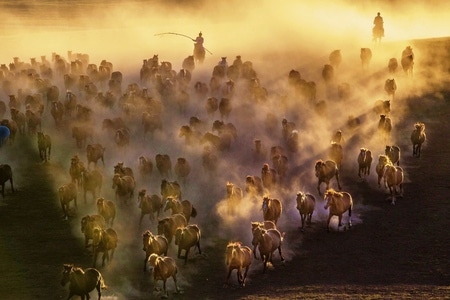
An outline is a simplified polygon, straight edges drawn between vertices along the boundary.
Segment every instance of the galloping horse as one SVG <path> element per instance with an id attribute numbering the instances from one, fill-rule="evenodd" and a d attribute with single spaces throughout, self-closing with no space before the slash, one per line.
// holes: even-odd
<path id="1" fill-rule="evenodd" d="M 106 266 L 105 265 L 105 259 L 108 263 L 113 259 L 114 253 L 118 243 L 118 238 L 117 234 L 115 230 L 111 228 L 105 229 L 95 228 L 93 234 L 93 244 L 94 254 L 93 267 L 95 268 L 97 258 L 99 252 L 103 252 L 102 261 L 102 267 Z"/>
<path id="2" fill-rule="evenodd" d="M 311 224 L 312 216 L 313 213 L 315 208 L 315 198 L 313 195 L 299 191 L 296 198 L 297 205 L 296 207 L 300 213 L 302 226 L 301 229 L 302 233 L 304 231 L 304 227 L 305 221 L 309 224 Z"/>
<path id="3" fill-rule="evenodd" d="M 319 195 L 323 195 L 322 194 L 320 190 L 320 185 L 322 182 L 326 183 L 326 187 L 328 190 L 330 181 L 333 177 L 336 177 L 337 182 L 339 190 L 341 189 L 339 178 L 339 171 L 336 163 L 332 160 L 322 161 L 324 160 L 317 160 L 315 166 L 315 175 L 318 179 L 318 183 L 317 188 Z"/>
<path id="4" fill-rule="evenodd" d="M 226 264 L 228 267 L 228 272 L 227 277 L 225 282 L 225 286 L 227 286 L 231 274 L 234 269 L 238 270 L 237 271 L 237 278 L 238 284 L 242 287 L 244 287 L 247 274 L 253 259 L 252 250 L 247 246 L 242 245 L 240 242 L 229 242 L 226 248 Z M 242 273 L 242 269 L 246 269 L 243 275 Z"/>
<path id="5" fill-rule="evenodd" d="M 272 221 L 276 224 L 281 215 L 282 210 L 282 206 L 281 202 L 277 199 L 273 199 L 268 197 L 264 197 L 263 200 L 262 208 L 263 212 L 263 217 L 264 221 Z"/>
<path id="6" fill-rule="evenodd" d="M 168 241 L 166 237 L 162 235 L 155 235 L 150 231 L 148 230 L 143 233 L 143 249 L 146 253 L 146 255 L 144 261 L 144 272 L 146 272 L 148 259 L 149 258 L 151 254 L 155 254 L 167 256 L 168 248 Z"/>
<path id="7" fill-rule="evenodd" d="M 330 208 L 327 223 L 327 229 L 329 232 L 329 225 L 330 221 L 333 216 L 338 216 L 339 220 L 338 225 L 338 231 L 340 226 L 342 226 L 342 214 L 348 211 L 348 225 L 350 229 L 352 225 L 351 220 L 351 216 L 353 205 L 353 201 L 351 195 L 347 192 L 337 192 L 333 189 L 329 189 L 325 192 L 324 199 L 327 201 L 324 207 L 324 209 Z M 343 228 L 346 230 L 346 227 Z"/>
<path id="8" fill-rule="evenodd" d="M 10 165 L 6 164 L 0 164 L 0 184 L 2 188 L 2 190 L 1 192 L 4 199 L 5 195 L 5 192 L 4 194 L 5 188 L 5 183 L 9 180 L 11 185 L 11 189 L 13 193 L 14 192 L 13 179 L 13 173 L 11 168 Z"/>
<path id="9" fill-rule="evenodd" d="M 106 288 L 103 277 L 99 271 L 93 268 L 88 268 L 83 271 L 81 268 L 74 267 L 72 264 L 64 264 L 63 267 L 64 267 L 60 284 L 64 286 L 68 283 L 70 283 L 69 288 L 69 295 L 67 300 L 71 299 L 73 295 L 81 296 L 82 300 L 86 299 L 90 299 L 89 293 L 95 289 L 97 290 L 99 300 L 101 297 L 101 290 Z"/>
<path id="10" fill-rule="evenodd" d="M 37 132 L 37 140 L 40 157 L 42 161 L 46 162 L 50 159 L 51 149 L 52 145 L 51 138 L 48 134 L 44 134 L 43 132 Z"/>
<path id="11" fill-rule="evenodd" d="M 404 71 L 407 77 L 413 77 L 413 76 L 414 54 L 411 47 L 409 46 L 407 46 L 402 52 L 401 64 Z"/>
<path id="12" fill-rule="evenodd" d="M 380 44 L 381 40 L 381 39 L 384 35 L 384 28 L 379 26 L 374 26 L 372 30 L 373 40 L 375 43 L 376 44 Z"/>
<path id="13" fill-rule="evenodd" d="M 421 153 L 421 147 L 423 143 L 424 143 L 426 139 L 425 128 L 425 124 L 423 123 L 415 123 L 414 126 L 415 128 L 411 134 L 411 141 L 413 145 L 413 156 L 420 157 Z"/>
<path id="14" fill-rule="evenodd" d="M 228 214 L 231 215 L 235 215 L 237 206 L 239 205 L 243 197 L 243 193 L 241 188 L 237 186 L 230 182 L 227 182 L 226 187 L 227 196 Z"/>
<path id="15" fill-rule="evenodd" d="M 391 202 L 394 206 L 395 204 L 395 197 L 397 194 L 397 187 L 399 187 L 399 192 L 401 197 L 403 193 L 403 185 L 404 175 L 403 170 L 401 167 L 390 165 L 386 165 L 385 167 L 383 176 L 385 185 L 389 188 L 390 193 L 391 197 Z"/>
<path id="16" fill-rule="evenodd" d="M 189 200 L 185 200 L 179 201 L 179 200 L 172 197 L 167 197 L 165 206 L 164 211 L 171 210 L 173 215 L 174 214 L 183 214 L 185 217 L 187 222 L 189 222 L 190 218 L 193 217 L 195 218 L 197 215 L 197 211 L 190 201 Z"/>
<path id="17" fill-rule="evenodd" d="M 284 260 L 284 256 L 283 258 L 281 246 L 282 245 L 283 237 L 281 233 L 276 229 L 271 229 L 267 230 L 260 227 L 258 227 L 253 230 L 253 235 L 252 244 L 257 245 L 262 259 L 264 263 L 263 270 L 264 274 L 266 270 L 268 262 L 272 263 L 272 259 L 273 253 L 277 248 L 282 262 Z"/>

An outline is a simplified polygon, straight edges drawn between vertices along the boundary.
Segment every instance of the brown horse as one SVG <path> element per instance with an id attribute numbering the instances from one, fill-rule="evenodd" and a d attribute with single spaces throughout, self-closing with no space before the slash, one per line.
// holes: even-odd
<path id="1" fill-rule="evenodd" d="M 97 198 L 96 203 L 98 214 L 101 215 L 105 218 L 106 224 L 110 223 L 108 224 L 112 227 L 116 214 L 116 208 L 114 202 L 110 200 L 107 200 L 102 197 L 101 198 Z"/>
<path id="2" fill-rule="evenodd" d="M 37 132 L 37 140 L 40 157 L 42 161 L 46 162 L 50 159 L 51 149 L 52 145 L 51 138 L 48 134 L 44 134 L 43 132 Z"/>
<path id="3" fill-rule="evenodd" d="M 226 248 L 226 264 L 228 268 L 228 272 L 227 277 L 225 282 L 225 286 L 227 286 L 230 277 L 233 270 L 236 269 L 237 273 L 237 279 L 238 283 L 241 287 L 245 286 L 246 277 L 253 260 L 253 256 L 252 251 L 248 246 L 244 246 L 241 242 L 229 242 Z M 244 274 L 242 274 L 242 269 L 245 269 Z"/>
<path id="4" fill-rule="evenodd" d="M 404 175 L 403 170 L 401 167 L 390 165 L 386 165 L 384 169 L 384 173 L 383 175 L 385 187 L 386 185 L 389 189 L 391 197 L 391 202 L 394 206 L 395 204 L 395 199 L 396 195 L 403 196 L 403 185 Z M 399 194 L 397 194 L 397 186 L 399 189 Z"/>
<path id="5" fill-rule="evenodd" d="M 273 263 L 272 256 L 273 258 L 273 252 L 278 249 L 279 254 L 282 262 L 284 258 L 282 254 L 282 247 L 281 249 L 283 239 L 283 235 L 276 229 L 268 229 L 268 230 L 258 227 L 253 230 L 253 235 L 252 244 L 257 245 L 260 253 L 260 255 L 263 261 L 263 272 L 265 273 L 267 266 L 267 262 Z"/>
<path id="6" fill-rule="evenodd" d="M 371 151 L 369 149 L 365 148 L 360 148 L 360 152 L 357 159 L 358 165 L 359 166 L 358 171 L 358 175 L 361 179 L 363 175 L 364 176 L 370 175 L 370 171 L 372 160 L 373 160 Z"/>
<path id="7" fill-rule="evenodd" d="M 167 239 L 169 243 L 170 244 L 173 238 L 178 227 L 185 227 L 187 226 L 187 222 L 185 216 L 182 214 L 175 214 L 168 217 L 164 218 L 158 221 L 158 227 L 157 227 L 159 236 L 160 235 L 164 235 Z"/>
<path id="8" fill-rule="evenodd" d="M 384 174 L 384 169 L 386 165 L 392 165 L 392 163 L 387 155 L 379 155 L 378 162 L 376 168 L 378 186 L 381 187 L 381 180 Z"/>
<path id="9" fill-rule="evenodd" d="M 161 256 L 157 254 L 151 254 L 148 260 L 150 266 L 153 267 L 152 272 L 154 285 L 159 280 L 163 281 L 163 288 L 164 294 L 163 298 L 168 298 L 168 292 L 166 288 L 166 282 L 169 277 L 172 277 L 174 281 L 176 291 L 178 294 L 179 290 L 177 283 L 176 274 L 177 276 L 178 271 L 175 260 L 171 257 L 167 256 Z"/>
<path id="10" fill-rule="evenodd" d="M 195 218 L 197 215 L 197 211 L 190 201 L 188 200 L 183 200 L 181 201 L 172 197 L 167 197 L 164 209 L 164 211 L 171 210 L 173 214 L 177 214 L 182 213 L 185 217 L 187 222 L 189 222 L 190 218 L 193 217 Z"/>
<path id="11" fill-rule="evenodd" d="M 423 143 L 424 143 L 426 139 L 425 128 L 425 124 L 419 122 L 414 124 L 414 128 L 415 128 L 411 134 L 411 139 L 410 137 L 413 147 L 413 156 L 418 157 L 420 157 L 421 153 L 421 147 Z"/>
<path id="12" fill-rule="evenodd" d="M 139 192 L 138 197 L 139 207 L 141 210 L 141 214 L 139 222 L 139 226 L 141 225 L 143 217 L 147 214 L 148 214 L 151 221 L 155 221 L 155 212 L 158 218 L 161 211 L 162 205 L 162 198 L 155 194 L 151 195 L 146 195 L 146 190 L 142 188 Z"/>
<path id="13" fill-rule="evenodd" d="M 227 182 L 226 187 L 227 198 L 228 214 L 231 215 L 235 215 L 237 206 L 239 205 L 243 197 L 243 193 L 241 188 L 237 186 L 230 182 Z"/>
<path id="14" fill-rule="evenodd" d="M 276 225 L 275 224 L 273 221 L 265 221 L 261 222 L 251 222 L 252 232 L 253 235 L 253 231 L 257 228 L 260 228 L 268 230 L 269 229 L 276 229 Z M 253 249 L 253 254 L 256 259 L 256 250 L 258 243 L 257 245 L 256 240 L 254 244 L 252 241 Z"/>
<path id="15" fill-rule="evenodd" d="M 166 256 L 168 251 L 168 245 L 169 245 L 168 241 L 166 237 L 162 235 L 155 235 L 150 231 L 148 230 L 143 233 L 143 249 L 146 253 L 145 259 L 144 262 L 144 272 L 146 272 L 148 260 L 151 254 L 155 254 L 162 255 Z"/>
<path id="16" fill-rule="evenodd" d="M 178 182 L 177 181 L 173 181 L 171 182 L 165 179 L 164 178 L 161 182 L 161 186 L 160 187 L 162 199 L 164 202 L 168 197 L 172 197 L 180 200 L 182 199 L 181 194 L 181 188 Z"/>
<path id="17" fill-rule="evenodd" d="M 81 231 L 84 235 L 85 239 L 85 247 L 88 248 L 89 246 L 89 240 L 93 240 L 93 235 L 94 229 L 98 228 L 103 229 L 101 228 L 106 228 L 106 222 L 103 216 L 99 215 L 85 215 L 81 220 Z"/>
<path id="18" fill-rule="evenodd" d="M 339 170 L 335 161 L 329 160 L 325 161 L 321 160 L 317 160 L 315 166 L 315 175 L 318 179 L 318 183 L 317 188 L 319 195 L 323 195 L 322 194 L 320 190 L 320 185 L 322 182 L 326 183 L 326 189 L 329 189 L 329 185 L 330 181 L 333 177 L 336 177 L 337 185 L 338 183 L 338 188 L 341 189 L 339 178 Z"/>
<path id="19" fill-rule="evenodd" d="M 114 253 L 118 243 L 118 238 L 117 234 L 115 230 L 111 228 L 105 229 L 95 228 L 93 234 L 93 244 L 94 254 L 93 267 L 95 268 L 96 263 L 99 252 L 103 252 L 102 261 L 102 267 L 106 266 L 105 265 L 105 259 L 108 263 L 113 259 Z"/>
<path id="20" fill-rule="evenodd" d="M 311 224 L 312 219 L 312 215 L 314 211 L 315 207 L 315 198 L 313 195 L 299 191 L 297 194 L 296 200 L 297 204 L 296 208 L 297 208 L 301 217 L 301 221 L 302 225 L 301 229 L 302 233 L 304 231 L 304 227 L 305 221 L 309 224 Z"/>
<path id="21" fill-rule="evenodd" d="M 125 205 L 128 205 L 128 200 L 132 198 L 134 194 L 135 186 L 136 188 L 136 183 L 133 177 L 127 175 L 121 176 L 120 174 L 116 173 L 113 178 L 113 183 L 112 188 L 115 189 L 116 200 L 117 200 L 121 199 L 121 203 Z"/>
<path id="22" fill-rule="evenodd" d="M 330 221 L 333 216 L 338 216 L 339 220 L 338 225 L 338 231 L 340 226 L 342 226 L 342 214 L 348 211 L 348 225 L 350 229 L 352 225 L 351 220 L 351 215 L 353 207 L 353 201 L 351 195 L 347 192 L 338 192 L 332 189 L 328 189 L 325 193 L 324 198 L 326 202 L 324 209 L 329 209 L 329 214 L 327 222 L 327 229 L 329 232 L 329 225 Z M 343 228 L 346 230 L 346 227 Z"/>
<path id="23" fill-rule="evenodd" d="M 95 289 L 97 290 L 98 295 L 98 299 L 101 299 L 101 290 L 106 288 L 103 277 L 99 271 L 93 268 L 88 268 L 84 270 L 80 268 L 75 267 L 71 264 L 64 264 L 63 268 L 62 278 L 60 282 L 63 287 L 69 282 L 69 295 L 67 299 L 71 299 L 73 295 L 80 296 L 82 300 L 86 299 L 90 299 L 89 293 Z"/>
<path id="24" fill-rule="evenodd" d="M 2 196 L 4 199 L 5 195 L 5 184 L 9 179 L 10 183 L 12 192 L 14 192 L 13 179 L 13 173 L 11 168 L 10 165 L 6 164 L 0 164 L 0 184 L 2 187 Z"/>
<path id="25" fill-rule="evenodd" d="M 281 215 L 282 211 L 282 206 L 281 202 L 277 199 L 275 199 L 267 197 L 263 197 L 262 209 L 263 213 L 263 217 L 264 221 L 272 221 L 276 224 Z"/>
<path id="26" fill-rule="evenodd" d="M 181 259 L 184 258 L 184 264 L 186 265 L 189 252 L 191 247 L 197 247 L 200 255 L 201 253 L 200 243 L 201 237 L 201 231 L 197 224 L 191 224 L 184 227 L 180 227 L 176 229 L 175 236 L 175 243 L 178 247 L 178 252 L 177 257 Z M 181 253 L 184 249 L 186 255 L 182 256 Z"/>
<path id="27" fill-rule="evenodd" d="M 69 212 L 70 210 L 70 202 L 74 200 L 74 205 L 76 209 L 77 207 L 77 193 L 78 193 L 76 184 L 72 183 L 68 183 L 63 185 L 58 188 L 58 195 L 65 219 L 67 220 L 70 214 Z"/>

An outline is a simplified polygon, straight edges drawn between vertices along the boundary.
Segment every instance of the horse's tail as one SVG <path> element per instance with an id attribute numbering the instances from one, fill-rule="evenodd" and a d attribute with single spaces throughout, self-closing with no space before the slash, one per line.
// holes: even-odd
<path id="1" fill-rule="evenodd" d="M 103 289 L 108 289 L 108 287 L 105 283 L 103 276 L 100 274 L 100 288 Z"/>

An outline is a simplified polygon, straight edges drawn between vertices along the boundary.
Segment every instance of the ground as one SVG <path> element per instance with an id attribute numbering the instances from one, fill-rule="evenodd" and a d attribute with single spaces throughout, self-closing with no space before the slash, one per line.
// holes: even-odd
<path id="1" fill-rule="evenodd" d="M 326 232 L 324 221 L 316 221 L 301 234 L 298 226 L 292 226 L 286 231 L 285 243 L 290 245 L 289 259 L 283 263 L 274 254 L 274 265 L 263 275 L 260 261 L 255 260 L 245 288 L 237 288 L 234 272 L 227 288 L 223 286 L 226 275 L 223 250 L 228 240 L 214 234 L 214 226 L 204 229 L 203 238 L 208 241 L 202 247 L 203 255 L 194 255 L 185 267 L 179 261 L 181 293 L 175 295 L 169 278 L 170 297 L 178 299 L 344 299 L 450 299 L 450 237 L 448 233 L 450 208 L 447 195 L 450 185 L 447 177 L 450 173 L 450 125 L 448 121 L 450 114 L 450 89 L 430 92 L 422 96 L 403 99 L 401 104 L 409 116 L 396 124 L 397 132 L 411 132 L 411 121 L 420 120 L 426 124 L 427 140 L 420 158 L 413 157 L 408 135 L 399 142 L 402 151 L 401 164 L 406 174 L 403 198 L 398 198 L 395 206 L 386 201 L 386 191 L 377 187 L 373 179 L 366 182 L 356 180 L 354 174 L 344 173 L 342 180 L 344 186 L 352 185 L 352 194 L 355 201 L 354 217 L 355 223 L 351 230 Z M 92 258 L 85 249 L 78 224 L 80 215 L 68 221 L 63 220 L 56 194 L 55 183 L 61 181 L 55 176 L 63 167 L 52 158 L 49 163 L 41 163 L 38 158 L 37 148 L 33 140 L 20 138 L 11 149 L 0 148 L 1 163 L 13 161 L 16 191 L 12 194 L 8 181 L 5 198 L 0 200 L 0 275 L 0 292 L 2 299 L 62 299 L 67 297 L 68 289 L 59 284 L 63 264 L 70 262 L 85 267 L 92 265 Z M 105 299 L 141 299 L 159 295 L 151 289 L 149 272 L 142 273 L 143 255 L 139 242 L 127 249 L 119 248 L 111 265 L 101 269 L 108 287 L 103 294 Z M 131 225 L 128 233 L 139 237 L 139 230 Z M 84 204 L 81 195 L 78 201 L 82 213 Z M 108 178 L 104 184 L 109 188 L 110 182 Z M 299 222 L 297 217 L 289 222 Z M 128 256 L 126 263 L 120 259 Z M 317 204 L 323 206 L 323 201 L 319 200 Z"/>

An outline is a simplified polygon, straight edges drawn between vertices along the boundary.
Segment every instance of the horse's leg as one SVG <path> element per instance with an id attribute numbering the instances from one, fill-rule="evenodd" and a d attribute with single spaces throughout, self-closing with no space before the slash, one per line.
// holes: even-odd
<path id="1" fill-rule="evenodd" d="M 284 256 L 283 258 L 282 252 L 281 241 L 280 244 L 278 248 L 278 250 L 282 263 L 284 260 Z"/>
<path id="2" fill-rule="evenodd" d="M 352 226 L 352 222 L 351 218 L 352 212 L 352 207 L 350 207 L 348 213 L 348 225 L 350 229 Z"/>
<path id="3" fill-rule="evenodd" d="M 228 268 L 228 272 L 225 283 L 224 285 L 227 286 L 228 284 L 229 279 L 231 275 L 233 269 L 230 267 Z"/>
<path id="4" fill-rule="evenodd" d="M 339 177 L 339 171 L 336 171 L 335 175 L 338 185 L 338 189 L 341 190 L 341 187 Z"/>
<path id="5" fill-rule="evenodd" d="M 237 277 L 238 285 L 241 285 L 242 279 L 242 266 L 239 266 L 237 269 Z"/>
<path id="6" fill-rule="evenodd" d="M 190 248 L 188 248 L 185 250 L 185 254 L 184 261 L 185 259 L 184 264 L 186 265 L 187 264 L 188 254 L 190 250 Z"/>
<path id="7" fill-rule="evenodd" d="M 147 267 L 147 262 L 150 255 L 147 253 L 146 254 L 144 261 L 144 266 L 143 270 L 145 273 L 147 269 L 146 265 Z"/>
<path id="8" fill-rule="evenodd" d="M 341 213 L 338 217 L 338 230 L 339 232 L 339 227 L 342 226 L 342 222 L 341 224 L 342 219 L 342 215 Z"/>
<path id="9" fill-rule="evenodd" d="M 332 216 L 331 215 L 330 213 L 327 221 L 327 231 L 329 232 L 330 231 L 329 226 L 330 221 Z"/>
<path id="10" fill-rule="evenodd" d="M 302 233 L 304 230 L 304 223 L 305 223 L 304 219 L 304 215 L 302 214 L 300 214 L 301 218 L 301 225 L 302 223 L 301 229 Z"/>
<path id="11" fill-rule="evenodd" d="M 199 252 L 199 254 L 201 254 L 200 241 L 200 239 L 197 243 L 197 247 Z"/>
<path id="12" fill-rule="evenodd" d="M 176 293 L 179 293 L 179 289 L 177 284 L 176 273 L 172 275 L 172 279 L 173 278 L 176 291 Z"/>
<path id="13" fill-rule="evenodd" d="M 249 270 L 249 266 L 250 268 L 249 264 L 245 269 L 245 270 L 242 281 L 241 286 L 243 286 L 244 288 L 245 285 L 247 274 Z"/>

